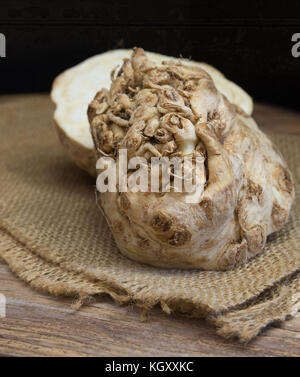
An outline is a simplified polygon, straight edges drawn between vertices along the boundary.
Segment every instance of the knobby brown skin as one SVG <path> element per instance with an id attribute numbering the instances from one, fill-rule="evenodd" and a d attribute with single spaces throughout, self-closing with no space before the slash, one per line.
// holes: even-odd
<path id="1" fill-rule="evenodd" d="M 99 193 L 99 201 L 120 251 L 129 258 L 155 266 L 169 268 L 197 268 L 209 270 L 227 270 L 242 264 L 263 250 L 268 235 L 284 226 L 287 221 L 294 196 L 294 188 L 291 175 L 280 153 L 258 128 L 254 120 L 237 106 L 230 103 L 216 88 L 209 74 L 197 67 L 188 67 L 180 63 L 164 62 L 160 67 L 149 61 L 142 48 L 134 48 L 131 59 L 125 59 L 121 68 L 112 72 L 110 90 L 103 89 L 98 92 L 88 108 L 88 116 L 95 146 L 99 157 L 104 155 L 113 157 L 118 163 L 118 149 L 127 147 L 128 157 L 143 156 L 150 162 L 152 156 L 190 156 L 203 158 L 201 168 L 196 172 L 198 203 L 187 203 L 188 193 L 153 193 L 147 192 Z"/>

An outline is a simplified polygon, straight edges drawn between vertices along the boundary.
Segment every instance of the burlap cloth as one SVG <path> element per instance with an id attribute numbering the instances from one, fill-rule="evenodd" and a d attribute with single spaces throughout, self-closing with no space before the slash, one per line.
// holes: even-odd
<path id="1" fill-rule="evenodd" d="M 1 160 L 0 164 L 0 256 L 7 262 L 14 273 L 33 287 L 53 294 L 79 297 L 78 306 L 88 297 L 108 292 L 119 303 L 133 302 L 147 310 L 158 303 L 167 314 L 174 310 L 195 316 L 205 317 L 216 325 L 218 333 L 225 337 L 237 336 L 243 342 L 249 341 L 271 322 L 284 320 L 296 314 L 300 307 L 300 276 L 298 272 L 300 265 L 300 225 L 300 137 L 276 134 L 272 138 L 284 155 L 293 174 L 296 185 L 296 199 L 289 222 L 283 230 L 271 236 L 263 253 L 244 266 L 228 272 L 212 272 L 157 269 L 128 260 L 119 253 L 104 219 L 95 203 L 94 180 L 76 167 L 68 160 L 59 144 L 51 119 L 50 105 L 42 118 L 32 106 L 22 105 L 22 114 L 15 113 L 13 104 L 0 103 Z"/>

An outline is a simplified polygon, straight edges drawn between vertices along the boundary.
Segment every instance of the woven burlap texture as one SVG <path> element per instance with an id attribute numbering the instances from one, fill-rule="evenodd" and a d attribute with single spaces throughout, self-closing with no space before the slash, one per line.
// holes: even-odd
<path id="1" fill-rule="evenodd" d="M 56 136 L 49 112 L 41 120 L 29 109 L 24 106 L 22 116 L 10 115 L 0 121 L 2 135 L 0 146 L 1 153 L 0 172 L 0 256 L 7 262 L 14 273 L 33 287 L 53 294 L 79 297 L 78 306 L 88 297 L 104 293 L 109 294 L 119 303 L 133 302 L 146 310 L 159 303 L 166 313 L 177 311 L 191 315 L 206 318 L 217 327 L 218 333 L 226 338 L 234 336 L 246 343 L 270 323 L 283 320 L 296 314 L 300 306 L 300 277 L 298 273 L 300 265 L 300 230 L 299 226 L 300 214 L 300 137 L 275 134 L 271 137 L 282 152 L 293 174 L 296 185 L 296 196 L 289 222 L 283 230 L 271 236 L 263 253 L 245 265 L 232 271 L 224 272 L 190 271 L 157 269 L 128 260 L 119 253 L 104 219 L 95 202 L 95 183 L 93 179 L 73 165 L 64 154 Z"/>

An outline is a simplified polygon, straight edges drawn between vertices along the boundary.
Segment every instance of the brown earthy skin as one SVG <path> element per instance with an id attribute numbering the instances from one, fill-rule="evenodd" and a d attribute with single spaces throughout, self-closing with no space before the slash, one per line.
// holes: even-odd
<path id="1" fill-rule="evenodd" d="M 118 149 L 127 148 L 129 157 L 142 156 L 149 160 L 154 156 L 180 156 L 191 155 L 195 158 L 200 156 L 203 162 L 198 173 L 200 202 L 196 203 L 186 203 L 187 193 L 152 193 L 148 192 L 102 193 L 99 201 L 120 251 L 129 258 L 159 267 L 176 268 L 198 268 L 216 270 L 226 270 L 242 264 L 262 250 L 269 234 L 281 228 L 287 221 L 294 194 L 291 174 L 281 156 L 267 137 L 258 128 L 254 120 L 237 106 L 232 104 L 216 89 L 210 75 L 198 67 L 187 67 L 179 63 L 166 62 L 161 66 L 157 66 L 149 61 L 142 49 L 134 48 L 131 60 L 125 59 L 120 72 L 112 72 L 112 84 L 109 91 L 102 89 L 89 106 L 88 113 L 93 139 L 99 157 L 105 155 L 114 157 L 118 163 Z"/>

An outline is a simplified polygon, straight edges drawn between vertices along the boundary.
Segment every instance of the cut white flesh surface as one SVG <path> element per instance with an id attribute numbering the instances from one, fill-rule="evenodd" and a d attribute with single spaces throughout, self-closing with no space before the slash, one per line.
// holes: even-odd
<path id="1" fill-rule="evenodd" d="M 54 117 L 58 130 L 60 138 L 65 148 L 75 163 L 82 168 L 92 174 L 96 173 L 95 172 L 94 146 L 90 132 L 90 128 L 87 116 L 87 111 L 88 105 L 100 89 L 110 87 L 110 74 L 114 67 L 121 65 L 124 58 L 130 58 L 132 50 L 121 49 L 117 49 L 100 54 L 90 58 L 60 74 L 54 81 L 51 93 L 51 97 L 56 106 Z M 208 72 L 211 76 L 217 89 L 226 96 L 229 101 L 241 107 L 247 114 L 251 115 L 253 108 L 253 103 L 251 97 L 242 89 L 234 83 L 226 79 L 222 73 L 210 65 L 203 63 L 198 63 L 193 61 L 175 58 L 146 51 L 148 58 L 158 64 L 165 60 L 171 60 L 180 61 L 184 64 L 198 66 Z"/>

